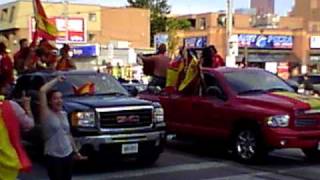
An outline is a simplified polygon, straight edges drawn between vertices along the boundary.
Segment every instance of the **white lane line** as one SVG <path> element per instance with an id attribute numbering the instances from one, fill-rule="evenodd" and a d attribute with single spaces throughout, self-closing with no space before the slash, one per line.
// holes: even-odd
<path id="1" fill-rule="evenodd" d="M 94 179 L 114 179 L 129 178 L 145 176 L 150 175 L 171 173 L 185 171 L 194 171 L 211 168 L 216 168 L 228 166 L 228 165 L 224 163 L 212 162 L 203 162 L 199 163 L 187 164 L 171 166 L 156 168 L 147 168 L 139 170 L 119 172 L 112 173 L 108 174 L 94 175 Z M 90 177 L 82 177 L 84 178 L 79 177 L 75 177 L 74 180 L 88 179 Z"/>
<path id="2" fill-rule="evenodd" d="M 274 173 L 262 172 L 259 172 L 255 173 L 244 174 L 236 175 L 227 176 L 215 178 L 202 179 L 205 180 L 249 180 L 247 179 L 252 180 L 262 180 L 265 178 L 261 177 L 258 176 L 265 176 L 273 174 Z"/>

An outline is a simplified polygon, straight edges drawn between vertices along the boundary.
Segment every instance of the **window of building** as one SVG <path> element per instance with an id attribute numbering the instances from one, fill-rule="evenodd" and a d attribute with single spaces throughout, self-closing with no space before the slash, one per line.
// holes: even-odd
<path id="1" fill-rule="evenodd" d="M 186 19 L 190 22 L 191 28 L 195 29 L 196 27 L 196 19 Z"/>
<path id="2" fill-rule="evenodd" d="M 95 22 L 97 20 L 96 13 L 89 13 L 89 21 Z"/>
<path id="3" fill-rule="evenodd" d="M 15 11 L 15 7 L 14 5 L 11 9 L 9 20 L 10 23 L 13 22 Z"/>
<path id="4" fill-rule="evenodd" d="M 199 29 L 204 30 L 205 30 L 207 25 L 206 22 L 206 18 L 200 18 L 199 21 Z"/>
<path id="5" fill-rule="evenodd" d="M 1 14 L 0 20 L 3 21 L 5 21 L 7 19 L 8 9 L 6 8 L 4 9 L 2 9 Z"/>
<path id="6" fill-rule="evenodd" d="M 95 37 L 95 33 L 94 35 L 91 31 L 88 35 L 88 40 L 90 41 L 94 41 Z"/>
<path id="7" fill-rule="evenodd" d="M 226 25 L 227 19 L 226 20 L 226 15 L 224 14 L 219 14 L 218 19 L 217 17 L 217 22 L 218 26 L 223 27 L 227 26 Z"/>

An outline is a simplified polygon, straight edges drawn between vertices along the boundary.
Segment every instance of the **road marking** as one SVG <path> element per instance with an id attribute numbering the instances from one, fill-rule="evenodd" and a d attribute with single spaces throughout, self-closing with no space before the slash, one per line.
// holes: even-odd
<path id="1" fill-rule="evenodd" d="M 288 177 L 284 175 L 271 173 L 272 172 L 258 172 L 254 173 L 245 174 L 235 175 L 227 176 L 216 178 L 202 179 L 205 180 L 243 180 L 241 179 L 258 180 L 275 179 L 280 179 L 284 178 L 288 180 L 298 180 L 298 178 L 290 177 Z M 273 178 L 267 177 L 262 177 L 264 176 L 268 176 L 270 175 L 274 175 L 277 176 Z"/>
<path id="2" fill-rule="evenodd" d="M 211 168 L 216 168 L 228 166 L 228 165 L 224 163 L 212 162 L 202 162 L 200 163 L 196 163 L 179 165 L 171 166 L 156 168 L 147 168 L 138 170 L 130 171 L 119 172 L 106 174 L 96 175 L 94 175 L 94 179 L 114 179 L 129 178 L 145 176 L 150 175 L 171 173 L 185 171 L 194 171 Z M 78 177 L 72 178 L 75 180 L 88 179 L 89 177 L 85 176 L 87 177 L 80 178 L 82 177 Z"/>

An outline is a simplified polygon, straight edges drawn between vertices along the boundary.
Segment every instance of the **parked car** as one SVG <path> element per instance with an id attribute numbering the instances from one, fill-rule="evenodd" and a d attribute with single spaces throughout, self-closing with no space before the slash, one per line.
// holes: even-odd
<path id="1" fill-rule="evenodd" d="M 311 74 L 307 75 L 308 78 L 313 87 L 313 90 L 315 94 L 320 95 L 320 74 Z M 289 79 L 289 80 L 294 82 L 297 83 L 298 87 L 298 91 L 302 93 L 303 91 L 303 90 L 302 86 L 304 81 L 304 75 L 298 75 L 300 76 L 295 76 Z"/>
<path id="2" fill-rule="evenodd" d="M 174 133 L 179 137 L 180 135 L 184 137 L 195 137 L 205 139 L 218 139 L 226 141 L 229 145 L 234 157 L 242 162 L 255 162 L 272 150 L 286 148 L 301 148 L 306 155 L 311 158 L 316 158 L 320 157 L 320 100 L 312 97 L 307 97 L 297 94 L 285 81 L 270 73 L 262 69 L 248 68 L 244 69 L 236 68 L 219 68 L 215 69 L 204 69 L 202 87 L 198 88 L 198 94 L 168 94 L 162 93 L 154 95 L 147 92 L 139 94 L 141 98 L 161 103 L 165 113 L 165 119 L 168 133 Z"/>
<path id="3" fill-rule="evenodd" d="M 23 90 L 32 97 L 32 110 L 36 123 L 36 127 L 31 133 L 24 135 L 24 139 L 35 145 L 42 144 L 40 131 L 38 93 L 39 89 L 44 83 L 57 76 L 62 75 L 66 77 L 66 81 L 58 84 L 55 88 L 63 93 L 64 97 L 64 109 L 68 114 L 72 133 L 75 138 L 76 144 L 80 146 L 80 151 L 85 155 L 92 157 L 100 153 L 110 157 L 135 157 L 139 160 L 151 163 L 155 162 L 158 158 L 163 149 L 165 138 L 165 124 L 163 121 L 163 111 L 160 104 L 127 96 L 128 92 L 120 85 L 120 83 L 111 76 L 89 71 L 70 71 L 68 72 L 39 72 L 23 75 L 18 78 L 13 94 L 17 98 L 21 95 Z M 95 86 L 95 93 L 91 95 L 87 94 L 77 95 L 74 91 L 74 87 L 79 87 L 87 82 L 92 82 Z"/>

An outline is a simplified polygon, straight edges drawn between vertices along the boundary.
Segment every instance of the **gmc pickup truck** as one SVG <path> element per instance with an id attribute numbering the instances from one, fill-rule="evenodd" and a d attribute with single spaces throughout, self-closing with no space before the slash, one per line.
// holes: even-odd
<path id="1" fill-rule="evenodd" d="M 36 123 L 36 127 L 29 133 L 24 135 L 24 139 L 34 145 L 41 145 L 42 143 L 40 128 L 39 115 L 38 92 L 40 88 L 44 83 L 57 76 L 62 75 L 66 77 L 66 81 L 59 84 L 54 88 L 64 93 L 64 109 L 68 114 L 71 130 L 77 144 L 83 154 L 92 157 L 101 157 L 100 155 L 111 157 L 135 157 L 139 161 L 150 163 L 155 162 L 158 158 L 163 149 L 165 138 L 165 124 L 163 120 L 163 110 L 160 104 L 134 98 L 129 96 L 127 91 L 111 76 L 91 71 L 70 71 L 68 72 L 38 72 L 23 75 L 17 79 L 17 83 L 13 92 L 14 98 L 19 98 L 24 90 L 27 95 L 31 96 L 31 104 Z M 89 82 L 94 84 L 94 93 L 84 93 L 82 94 L 76 93 L 75 88 L 82 86 Z"/>
<path id="2" fill-rule="evenodd" d="M 165 113 L 164 115 L 168 133 L 175 133 L 179 138 L 179 135 L 206 138 L 219 139 L 227 142 L 235 158 L 243 162 L 255 162 L 265 156 L 270 150 L 285 148 L 301 148 L 307 157 L 312 158 L 320 158 L 320 99 L 298 95 L 286 82 L 275 75 L 260 69 L 250 68 L 246 69 L 230 68 L 220 68 L 216 69 L 202 69 L 203 81 L 198 88 L 197 94 L 185 94 L 181 93 L 161 94 L 151 94 L 147 92 L 138 94 L 141 98 L 161 103 Z"/>

